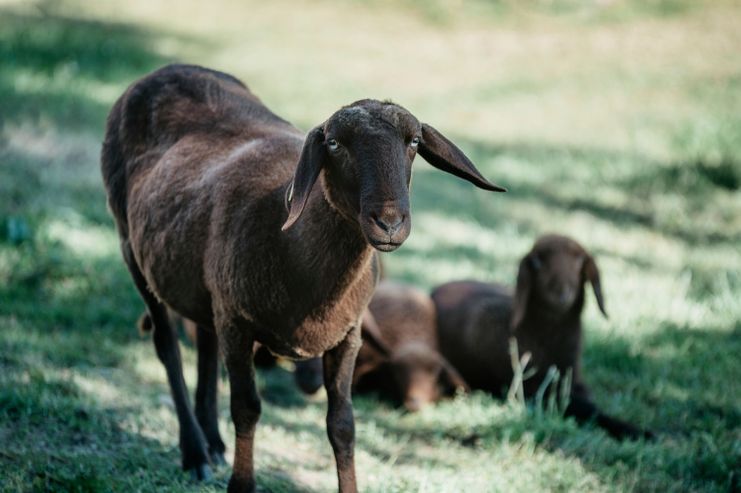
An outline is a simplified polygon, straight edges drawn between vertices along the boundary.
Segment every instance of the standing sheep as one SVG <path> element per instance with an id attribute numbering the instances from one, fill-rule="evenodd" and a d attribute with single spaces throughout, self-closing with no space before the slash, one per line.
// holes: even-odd
<path id="1" fill-rule="evenodd" d="M 393 251 L 406 240 L 411 226 L 408 191 L 413 160 L 418 151 L 430 164 L 489 190 L 503 190 L 485 180 L 463 153 L 438 132 L 396 104 L 365 99 L 342 108 L 306 135 L 273 113 L 238 80 L 229 75 L 195 66 L 175 65 L 162 68 L 134 83 L 117 101 L 109 114 L 102 152 L 102 172 L 110 208 L 116 222 L 124 260 L 151 316 L 155 349 L 166 369 L 179 421 L 183 468 L 201 478 L 210 476 L 209 457 L 221 456 L 225 448 L 218 431 L 216 409 L 217 350 L 221 351 L 230 378 L 231 413 L 236 433 L 235 454 L 229 492 L 254 491 L 253 441 L 261 407 L 255 384 L 251 352 L 255 340 L 282 356 L 301 359 L 323 355 L 324 380 L 328 396 L 327 432 L 335 455 L 340 491 L 357 491 L 354 464 L 354 427 L 350 389 L 355 358 L 360 345 L 359 320 L 372 294 L 378 274 L 372 250 Z M 198 324 L 198 383 L 195 414 L 190 407 L 177 339 L 167 316 L 167 307 Z"/>

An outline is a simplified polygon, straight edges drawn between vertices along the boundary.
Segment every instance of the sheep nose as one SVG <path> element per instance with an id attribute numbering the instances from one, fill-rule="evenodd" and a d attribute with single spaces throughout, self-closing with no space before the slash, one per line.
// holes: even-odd
<path id="1" fill-rule="evenodd" d="M 573 290 L 567 288 L 563 290 L 562 290 L 560 295 L 559 300 L 561 304 L 565 305 L 570 303 L 573 297 Z"/>
<path id="2" fill-rule="evenodd" d="M 380 215 L 374 214 L 370 215 L 378 227 L 392 236 L 399 230 L 404 221 L 405 217 L 404 215 L 396 213 L 383 213 Z"/>

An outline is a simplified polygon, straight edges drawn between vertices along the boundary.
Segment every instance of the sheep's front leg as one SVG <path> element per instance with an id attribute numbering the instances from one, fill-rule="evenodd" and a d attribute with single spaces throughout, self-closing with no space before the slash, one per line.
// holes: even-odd
<path id="1" fill-rule="evenodd" d="M 353 493 L 357 491 L 354 461 L 354 422 L 351 395 L 351 384 L 355 361 L 361 342 L 359 325 L 352 328 L 343 341 L 336 347 L 325 353 L 323 358 L 324 382 L 328 397 L 327 433 L 335 455 L 339 484 L 339 492 L 344 493 Z"/>
<path id="2" fill-rule="evenodd" d="M 229 378 L 231 393 L 231 412 L 236 434 L 233 470 L 228 487 L 229 493 L 255 492 L 255 485 L 253 461 L 253 449 L 255 430 L 261 411 L 261 403 L 256 389 L 254 368 L 252 358 L 253 338 L 251 332 L 229 325 L 222 326 L 218 332 L 218 338 Z"/>

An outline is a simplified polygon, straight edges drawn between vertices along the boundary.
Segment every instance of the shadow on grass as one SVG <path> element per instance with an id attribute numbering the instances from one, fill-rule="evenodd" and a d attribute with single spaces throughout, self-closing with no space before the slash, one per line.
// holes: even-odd
<path id="1" fill-rule="evenodd" d="M 15 491 L 105 491 L 115 484 L 122 490 L 135 489 L 132 480 L 146 473 L 152 491 L 188 483 L 178 470 L 179 452 L 141 434 L 121 428 L 119 412 L 95 404 L 71 379 L 64 377 L 71 369 L 125 367 L 124 353 L 127 345 L 135 340 L 134 320 L 141 307 L 122 263 L 114 256 L 92 256 L 73 251 L 41 229 L 56 220 L 67 221 L 71 210 L 84 227 L 111 223 L 105 211 L 105 200 L 100 182 L 88 179 L 94 162 L 71 165 L 84 151 L 64 143 L 41 154 L 10 146 L 5 130 L 29 123 L 60 133 L 85 132 L 101 136 L 110 102 L 97 91 L 111 84 L 123 87 L 133 79 L 166 61 L 153 47 L 159 36 L 125 24 L 95 22 L 57 15 L 45 9 L 51 2 L 23 8 L 0 7 L 0 93 L 2 97 L 0 148 L 0 256 L 3 260 L 0 272 L 0 434 L 3 442 L 1 484 Z M 59 180 L 50 179 L 50 170 L 58 172 Z"/>
<path id="2" fill-rule="evenodd" d="M 656 443 L 617 443 L 609 441 L 595 447 L 588 443 L 548 441 L 544 446 L 577 456 L 589 468 L 600 474 L 618 457 L 627 469 L 636 468 L 652 469 L 666 475 L 665 479 L 684 489 L 712 491 L 726 491 L 739 464 L 733 460 L 738 434 L 732 430 L 741 430 L 741 403 L 738 399 L 739 386 L 731 375 L 737 375 L 741 369 L 737 356 L 741 350 L 741 327 L 710 327 L 706 330 L 688 329 L 665 321 L 656 332 L 641 341 L 641 352 L 636 352 L 623 338 L 589 341 L 585 351 L 585 378 L 595 392 L 597 402 L 605 409 L 620 417 L 653 429 L 659 435 Z M 652 489 L 649 478 L 638 478 L 638 490 Z M 626 391 L 632 396 L 626 400 Z"/>
<path id="3" fill-rule="evenodd" d="M 482 268 L 482 278 L 488 278 L 491 271 L 502 275 L 501 258 L 475 244 L 468 245 L 456 230 L 447 230 L 446 226 L 464 218 L 468 229 L 496 235 L 500 233 L 533 239 L 546 232 L 554 231 L 577 236 L 582 232 L 559 229 L 558 222 L 578 212 L 587 214 L 592 222 L 605 224 L 615 231 L 631 230 L 641 233 L 660 234 L 684 244 L 688 250 L 706 245 L 729 246 L 741 241 L 732 210 L 710 215 L 714 208 L 728 203 L 728 190 L 707 179 L 692 166 L 687 167 L 682 163 L 661 163 L 637 154 L 598 148 L 582 148 L 535 143 L 491 144 L 486 142 L 461 140 L 463 147 L 484 174 L 508 188 L 507 194 L 493 194 L 474 189 L 470 184 L 436 171 L 428 171 L 427 164 L 418 159 L 412 190 L 412 223 L 420 213 L 441 219 L 439 228 L 426 233 L 435 236 L 433 249 L 427 243 L 418 250 L 412 241 L 392 254 L 388 262 L 392 269 L 409 264 L 419 268 L 402 268 L 405 280 L 424 286 L 430 283 L 430 275 L 418 260 L 423 257 L 428 262 L 449 264 L 462 261 Z M 639 256 L 622 256 L 618 252 L 603 251 L 598 253 L 615 256 L 642 269 L 662 268 Z M 715 279 L 719 272 L 704 272 L 703 276 Z M 557 221 L 547 221 L 550 214 L 558 217 Z M 516 259 L 505 259 L 514 266 Z"/>
<path id="4" fill-rule="evenodd" d="M 585 466 L 606 482 L 614 481 L 614 461 L 619 460 L 626 469 L 654 467 L 686 486 L 722 488 L 730 478 L 733 437 L 728 431 L 741 428 L 741 412 L 728 377 L 738 373 L 737 354 L 741 353 L 741 328 L 737 325 L 729 332 L 720 327 L 692 331 L 665 322 L 655 333 L 642 341 L 639 353 L 625 340 L 618 337 L 588 341 L 585 351 L 585 375 L 597 395 L 596 401 L 615 415 L 654 428 L 660 434 L 657 444 L 632 443 L 620 444 L 607 439 L 601 431 L 584 431 L 552 418 L 537 419 L 516 415 L 473 427 L 399 419 L 399 413 L 366 398 L 358 400 L 358 420 L 372 421 L 378 429 L 410 445 L 391 451 L 365 436 L 358 439 L 358 447 L 385 463 L 392 458 L 400 464 L 415 462 L 414 443 L 444 448 L 452 443 L 482 448 L 482 453 L 504 441 L 516 441 L 528 433 L 545 449 L 578 457 Z M 0 314 L 19 320 L 22 326 L 3 333 L 0 364 L 7 379 L 1 387 L 0 410 L 18 430 L 27 430 L 29 435 L 9 435 L 10 443 L 25 443 L 34 427 L 54 429 L 49 443 L 61 442 L 63 451 L 47 456 L 36 450 L 28 474 L 45 487 L 60 487 L 83 476 L 90 479 L 91 490 L 110 473 L 96 459 L 98 452 L 85 446 L 100 429 L 117 450 L 111 459 L 113 474 L 133 474 L 129 467 L 146 468 L 148 480 L 169 484 L 177 476 L 178 452 L 159 443 L 114 427 L 116 412 L 82 406 L 79 389 L 69 382 L 32 373 L 35 360 L 60 372 L 75 366 L 127 367 L 122 355 L 126 344 L 138 343 L 132 323 L 142 308 L 120 261 L 115 255 L 91 261 L 71 278 L 74 289 L 56 291 L 59 284 L 71 283 L 69 277 L 44 277 L 41 283 L 0 291 L 4 303 Z M 282 369 L 260 372 L 264 399 L 280 407 L 297 407 L 306 401 L 294 387 L 291 373 Z M 297 434 L 306 433 L 327 444 L 324 426 L 286 419 L 274 413 L 264 413 L 261 422 Z M 298 488 L 286 474 L 271 470 L 264 476 L 266 483 L 288 491 Z M 81 454 L 78 468 L 42 468 L 41 463 L 55 463 L 72 454 Z M 56 255 L 64 271 L 81 260 L 58 244 Z M 425 456 L 425 464 L 456 468 L 454 459 Z M 8 456 L 12 464 L 29 459 L 25 452 Z M 40 399 L 67 401 L 58 411 Z M 102 283 L 90 274 L 108 270 L 109 280 Z M 161 464 L 163 472 L 151 473 L 153 464 Z M 26 374 L 22 383 L 13 374 Z M 638 484 L 650 490 L 651 484 Z M 96 426 L 85 424 L 89 418 Z"/>
<path id="5" fill-rule="evenodd" d="M 282 408 L 291 408 L 302 407 L 306 405 L 308 401 L 307 397 L 297 391 L 296 383 L 292 372 L 278 366 L 272 368 L 258 370 L 258 387 L 261 399 L 275 406 Z"/>
<path id="6" fill-rule="evenodd" d="M 731 485 L 738 466 L 734 452 L 741 427 L 741 407 L 738 397 L 738 384 L 733 380 L 740 370 L 737 356 L 741 351 L 741 325 L 709 327 L 705 330 L 688 329 L 665 321 L 658 330 L 641 341 L 640 350 L 621 337 L 608 337 L 589 341 L 585 350 L 585 378 L 594 391 L 596 403 L 609 414 L 656 431 L 658 438 L 656 442 L 617 442 L 595 427 L 579 428 L 571 421 L 552 415 L 539 416 L 514 412 L 495 413 L 491 421 L 482 421 L 479 415 L 488 407 L 503 408 L 501 403 L 480 393 L 465 398 L 466 406 L 480 408 L 469 423 L 457 416 L 459 403 L 441 403 L 433 418 L 414 419 L 368 396 L 354 398 L 357 422 L 372 423 L 378 434 L 394 437 L 399 447 L 392 450 L 379 444 L 377 437 L 361 435 L 357 440 L 357 447 L 382 462 L 393 460 L 399 464 L 419 460 L 414 451 L 422 445 L 443 448 L 453 445 L 487 450 L 531 436 L 538 445 L 546 450 L 575 457 L 606 484 L 612 484 L 617 480 L 627 487 L 648 490 L 671 484 L 680 489 L 724 491 Z M 326 437 L 324 428 L 288 418 L 267 414 L 262 418 L 269 424 L 297 433 L 310 434 L 320 441 Z M 425 457 L 425 463 L 441 467 L 460 467 L 454 458 L 443 456 Z M 615 477 L 616 462 L 626 475 L 620 479 Z"/>
<path id="7" fill-rule="evenodd" d="M 0 134 L 0 196 L 0 250 L 11 263 L 0 268 L 2 305 L 0 312 L 54 328 L 78 328 L 82 330 L 103 326 L 120 326 L 122 322 L 133 323 L 136 309 L 131 309 L 133 289 L 121 262 L 113 258 L 81 255 L 43 233 L 41 228 L 55 221 L 74 222 L 82 229 L 100 225 L 113 227 L 105 208 L 105 197 L 95 162 L 79 161 L 89 159 L 84 144 L 53 143 L 41 154 L 10 146 L 6 136 Z M 0 123 L 4 130 L 7 124 L 42 123 L 60 132 L 88 131 L 101 136 L 106 114 L 112 102 L 90 93 L 103 84 L 122 85 L 167 61 L 153 47 L 162 36 L 134 26 L 117 23 L 89 21 L 55 14 L 51 2 L 39 2 L 23 9 L 10 7 L 0 8 L 0 91 L 3 101 Z M 13 234 L 20 229 L 24 234 Z"/>
<path id="8" fill-rule="evenodd" d="M 653 230 L 692 245 L 723 242 L 733 243 L 741 239 L 740 233 L 721 221 L 701 228 L 690 217 L 681 223 L 666 222 L 652 203 L 652 198 L 663 196 L 674 196 L 687 205 L 688 214 L 711 203 L 714 195 L 733 192 L 741 181 L 741 162 L 730 156 L 718 163 L 711 162 L 701 156 L 689 161 L 663 162 L 635 153 L 614 151 L 597 147 L 589 148 L 533 143 L 515 143 L 499 145 L 481 141 L 467 141 L 466 146 L 475 162 L 505 157 L 514 160 L 526 170 L 531 169 L 530 177 L 539 177 L 526 182 L 519 180 L 503 184 L 508 187 L 508 196 L 533 202 L 547 209 L 555 208 L 567 212 L 580 211 L 620 227 L 635 226 Z M 626 205 L 621 207 L 610 204 L 600 194 L 601 189 L 624 195 Z M 496 228 L 500 220 L 494 213 L 479 217 L 474 207 L 474 217 Z M 712 155 L 716 151 L 711 141 L 704 152 Z M 452 194 L 446 198 L 456 201 L 461 199 Z M 436 203 L 432 199 L 429 204 L 433 209 Z M 442 200 L 437 205 L 450 203 Z M 496 177 L 496 168 L 490 173 Z"/>
<path id="9" fill-rule="evenodd" d="M 143 306 L 118 255 L 89 256 L 36 232 L 36 228 L 55 220 L 67 220 L 63 209 L 73 210 L 84 228 L 113 225 L 105 211 L 102 184 L 78 178 L 72 171 L 68 179 L 49 183 L 44 174 L 49 160 L 15 149 L 1 151 L 0 184 L 0 224 L 7 232 L 9 216 L 26 218 L 32 233 L 17 241 L 0 234 L 0 254 L 7 262 L 0 266 L 0 350 L 2 442 L 26 448 L 1 451 L 5 467 L 21 470 L 25 478 L 40 489 L 106 489 L 110 476 L 121 479 L 122 489 L 142 489 L 134 476 L 145 475 L 158 487 L 170 486 L 178 473 L 179 453 L 142 434 L 121 428 L 117 411 L 87 403 L 85 394 L 71 381 L 47 375 L 41 366 L 60 376 L 74 367 L 128 368 L 124 357 L 126 346 L 139 342 L 133 325 Z M 493 446 L 534 430 L 538 444 L 576 456 L 608 483 L 614 479 L 609 469 L 617 459 L 630 468 L 653 467 L 678 478 L 682 486 L 700 489 L 706 483 L 721 489 L 735 466 L 727 461 L 734 456 L 732 431 L 741 427 L 736 378 L 741 345 L 738 325 L 733 332 L 688 330 L 665 323 L 656 334 L 645 339 L 639 354 L 623 339 L 590 341 L 585 352 L 586 377 L 603 405 L 618 416 L 658 428 L 660 438 L 657 444 L 616 444 L 597 432 L 578 432 L 568 424 L 513 417 L 469 429 L 399 419 L 399 413 L 360 398 L 358 418 L 372 420 L 383 432 L 430 445 L 445 446 L 450 440 L 466 446 Z M 38 15 L 5 8 L 0 10 L 0 88 L 4 102 L 0 123 L 44 122 L 59 130 L 75 130 L 100 135 L 110 102 L 93 91 L 110 86 L 122 88 L 138 76 L 168 61 L 153 48 L 161 36 L 133 26 L 76 19 L 41 11 Z M 493 196 L 471 192 L 471 185 L 434 171 L 414 180 L 414 208 L 450 218 L 465 216 L 494 231 L 511 224 L 504 206 L 507 197 L 566 212 L 581 211 L 613 225 L 654 229 L 692 245 L 708 241 L 733 242 L 732 232 L 718 228 L 710 234 L 694 231 L 685 223 L 678 228 L 657 226 L 651 205 L 634 204 L 622 209 L 602 200 L 600 186 L 632 190 L 643 200 L 651 193 L 672 193 L 674 187 L 698 200 L 715 191 L 706 184 L 694 190 L 695 173 L 709 173 L 702 166 L 677 173 L 676 166 L 664 166 L 641 157 L 603 150 L 533 145 L 493 146 L 483 142 L 468 142 L 472 159 L 477 162 L 505 155 L 521 162 L 538 180 L 499 179 L 495 170 L 486 174 L 510 188 L 509 195 Z M 294 408 L 307 402 L 295 388 L 290 372 L 279 369 L 260 373 L 264 398 L 279 407 Z M 324 427 L 265 415 L 262 421 L 296 433 L 305 432 L 328 444 Z M 608 184 L 599 172 L 584 180 L 584 170 L 624 162 L 636 169 L 627 177 Z M 435 256 L 484 262 L 484 255 L 475 247 L 455 246 L 431 253 Z M 361 436 L 358 447 L 387 462 L 394 453 Z M 733 163 L 706 179 L 732 189 L 736 178 L 726 176 Z M 287 474 L 270 475 L 277 489 L 299 488 Z M 520 221 L 517 230 L 534 238 L 540 231 L 530 222 Z M 107 464 L 100 461 L 100 443 L 109 447 Z M 457 467 L 444 459 L 429 459 L 430 463 Z M 413 258 L 421 253 L 407 248 L 399 253 Z M 415 461 L 413 452 L 405 452 L 400 461 Z M 674 447 L 677 442 L 697 442 L 691 447 Z M 651 267 L 640 259 L 629 259 L 638 266 Z M 638 483 L 639 489 L 652 489 L 650 484 Z M 629 399 L 623 386 L 631 382 Z M 83 172 L 98 166 L 90 161 Z"/>
<path id="10" fill-rule="evenodd" d="M 27 352 L 8 351 L 4 340 L 0 337 L 0 435 L 6 445 L 0 453 L 0 491 L 19 491 L 101 492 L 114 490 L 181 491 L 204 491 L 204 485 L 193 482 L 180 468 L 180 453 L 177 446 L 164 445 L 161 439 L 148 438 L 157 419 L 156 409 L 149 409 L 155 416 L 139 416 L 140 409 L 134 401 L 122 408 L 120 402 L 99 404 L 98 396 L 80 388 L 72 379 L 63 377 L 67 364 L 57 359 L 40 358 L 44 351 L 37 348 Z M 284 470 L 272 469 L 260 472 L 257 485 L 268 491 L 309 491 L 285 472 L 297 465 L 277 456 L 274 461 L 284 466 Z M 206 488 L 222 491 L 226 486 L 230 471 L 222 467 Z M 80 370 L 78 374 L 102 374 L 101 370 Z M 178 435 L 174 432 L 167 442 L 173 443 Z M 103 361 L 90 361 L 97 366 L 104 366 Z"/>
<path id="11" fill-rule="evenodd" d="M 177 449 L 165 447 L 159 442 L 123 428 L 119 411 L 98 406 L 71 380 L 50 376 L 49 368 L 34 364 L 3 360 L 0 365 L 3 374 L 0 389 L 0 431 L 5 444 L 0 469 L 4 485 L 14 491 L 62 491 L 89 492 L 123 488 L 134 478 L 145 475 L 151 487 L 171 487 L 175 484 L 188 485 L 185 476 L 178 470 L 179 454 Z"/>
<path id="12" fill-rule="evenodd" d="M 136 78 L 166 62 L 167 58 L 158 53 L 154 46 L 163 36 L 138 27 L 119 23 L 91 21 L 55 14 L 53 2 L 39 2 L 23 7 L 0 7 L 0 93 L 2 97 L 0 116 L 0 187 L 0 241 L 14 235 L 9 224 L 18 225 L 23 234 L 11 241 L 23 240 L 33 235 L 35 226 L 68 210 L 75 210 L 93 223 L 111 223 L 104 206 L 105 200 L 96 169 L 94 181 L 90 180 L 90 166 L 80 166 L 80 161 L 89 159 L 89 150 L 78 143 L 56 142 L 44 143 L 41 133 L 48 131 L 64 135 L 85 133 L 101 138 L 107 113 L 112 104 L 110 86 L 123 88 Z M 26 151 L 24 142 L 12 142 L 6 130 L 21 127 L 26 124 L 33 124 L 33 152 Z"/>
<path id="13" fill-rule="evenodd" d="M 738 398 L 740 388 L 733 375 L 738 375 L 741 370 L 737 356 L 741 350 L 741 326 L 711 327 L 705 330 L 683 328 L 666 321 L 658 330 L 641 342 L 641 352 L 636 352 L 622 339 L 591 341 L 585 350 L 585 378 L 595 391 L 597 403 L 620 417 L 652 428 L 659 435 L 656 443 L 631 443 L 619 444 L 609 441 L 595 447 L 588 443 L 548 441 L 544 446 L 577 456 L 589 468 L 599 474 L 605 472 L 617 456 L 627 470 L 644 468 L 665 476 L 665 481 L 685 490 L 728 491 L 740 465 L 735 450 L 739 438 L 737 430 L 741 429 L 741 403 Z M 647 476 L 638 478 L 635 487 L 639 490 L 656 489 Z M 643 404 L 635 405 L 624 399 L 626 390 L 630 392 L 632 401 Z M 616 381 L 615 374 L 622 377 Z"/>
<path id="14" fill-rule="evenodd" d="M 3 95 L 3 110 L 0 116 L 0 122 L 47 121 L 67 129 L 93 128 L 99 134 L 110 104 L 89 93 L 104 84 L 126 85 L 135 78 L 166 62 L 166 58 L 157 52 L 153 45 L 163 36 L 138 27 L 124 24 L 86 20 L 55 14 L 51 2 L 37 2 L 33 7 L 22 10 L 10 7 L 0 9 L 0 91 Z"/>
<path id="15" fill-rule="evenodd" d="M 590 426 L 580 427 L 557 416 L 502 412 L 494 414 L 491 421 L 481 421 L 480 414 L 489 406 L 501 407 L 500 402 L 478 393 L 464 399 L 473 401 L 468 406 L 482 406 L 478 414 L 474 413 L 471 422 L 456 416 L 459 411 L 454 404 L 438 404 L 445 414 L 423 420 L 400 419 L 400 413 L 383 406 L 375 408 L 369 398 L 358 399 L 359 418 L 373 421 L 376 427 L 411 444 L 406 448 L 413 449 L 421 444 L 447 447 L 453 444 L 487 450 L 531 435 L 538 446 L 550 451 L 575 457 L 606 484 L 619 483 L 638 491 L 653 490 L 663 484 L 686 490 L 729 491 L 739 467 L 736 451 L 741 425 L 741 403 L 738 398 L 739 387 L 734 379 L 741 369 L 737 356 L 741 351 L 741 326 L 690 330 L 665 322 L 661 328 L 641 342 L 641 352 L 637 352 L 625 339 L 614 337 L 589 342 L 585 350 L 584 374 L 595 395 L 595 402 L 607 413 L 655 431 L 658 437 L 656 442 L 617 442 L 598 429 Z M 360 440 L 357 445 L 382 460 L 388 460 L 389 451 L 377 448 L 372 442 Z M 455 466 L 443 457 L 429 461 L 440 466 Z M 626 474 L 616 478 L 615 465 Z"/>

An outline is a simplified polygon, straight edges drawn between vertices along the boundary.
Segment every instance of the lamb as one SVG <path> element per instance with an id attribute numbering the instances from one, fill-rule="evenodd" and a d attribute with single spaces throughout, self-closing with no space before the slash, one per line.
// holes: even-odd
<path id="1" fill-rule="evenodd" d="M 467 386 L 459 374 L 438 351 L 435 308 L 429 295 L 413 287 L 389 281 L 380 281 L 361 324 L 363 343 L 358 355 L 353 380 L 353 392 L 358 393 L 373 391 L 400 403 L 409 411 L 416 411 L 426 404 L 437 401 L 443 396 L 452 395 L 458 389 L 467 390 Z"/>
<path id="2" fill-rule="evenodd" d="M 210 477 L 210 459 L 220 461 L 225 448 L 218 431 L 216 409 L 218 350 L 226 366 L 231 389 L 231 411 L 236 433 L 233 469 L 228 488 L 231 492 L 254 491 L 253 442 L 261 407 L 255 384 L 251 350 L 256 340 L 276 354 L 299 359 L 322 356 L 328 400 L 327 433 L 334 452 L 340 492 L 355 492 L 354 429 L 350 389 L 355 358 L 360 345 L 360 318 L 372 294 L 378 276 L 372 249 L 391 252 L 402 244 L 410 232 L 409 189 L 412 159 L 419 153 L 434 166 L 490 191 L 504 191 L 484 178 L 466 156 L 444 136 L 397 104 L 367 99 L 344 106 L 306 135 L 270 111 L 240 80 L 223 73 L 192 65 L 169 65 L 132 84 L 115 103 L 108 118 L 100 163 L 110 208 L 115 220 L 124 260 L 152 319 L 154 347 L 167 373 L 179 421 L 182 466 L 200 479 Z M 167 307 L 197 324 L 198 376 L 195 414 L 189 402 L 177 339 L 167 315 Z"/>
<path id="3" fill-rule="evenodd" d="M 438 333 L 443 355 L 457 368 L 472 388 L 484 390 L 501 397 L 513 378 L 513 368 L 508 351 L 510 337 L 515 337 L 521 353 L 530 352 L 531 367 L 537 372 L 523 382 L 524 397 L 532 398 L 543 382 L 550 367 L 555 366 L 563 376 L 570 369 L 572 377 L 570 401 L 564 414 L 574 417 L 578 423 L 593 421 L 616 439 L 652 438 L 652 433 L 605 414 L 593 403 L 582 376 L 580 366 L 582 331 L 580 318 L 584 303 L 584 283 L 590 282 L 600 310 L 607 317 L 598 268 L 593 258 L 575 241 L 565 236 L 545 235 L 538 239 L 532 249 L 520 262 L 514 295 L 504 286 L 472 281 L 449 282 L 434 289 L 432 297 L 438 312 Z"/>

